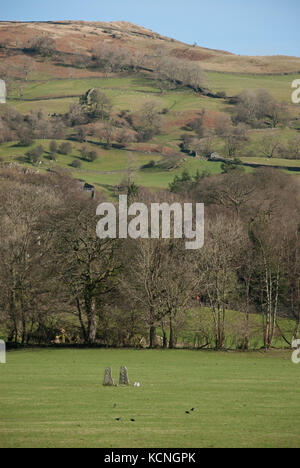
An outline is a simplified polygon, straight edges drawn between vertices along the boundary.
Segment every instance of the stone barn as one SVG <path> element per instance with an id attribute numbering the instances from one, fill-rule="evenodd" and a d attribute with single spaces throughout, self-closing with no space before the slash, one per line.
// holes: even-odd
<path id="1" fill-rule="evenodd" d="M 87 183 L 84 183 L 83 188 L 84 191 L 91 193 L 91 197 L 94 198 L 95 196 L 95 188 L 94 186 Z"/>

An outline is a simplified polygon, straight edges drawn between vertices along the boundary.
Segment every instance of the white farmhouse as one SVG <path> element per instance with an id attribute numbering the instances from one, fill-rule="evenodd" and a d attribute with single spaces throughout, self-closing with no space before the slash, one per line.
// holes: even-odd
<path id="1" fill-rule="evenodd" d="M 0 104 L 5 104 L 6 102 L 6 86 L 5 81 L 4 81 L 0 79 Z"/>

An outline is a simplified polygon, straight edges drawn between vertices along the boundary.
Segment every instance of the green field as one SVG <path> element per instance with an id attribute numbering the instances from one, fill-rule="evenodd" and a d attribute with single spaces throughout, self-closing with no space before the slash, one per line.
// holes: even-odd
<path id="1" fill-rule="evenodd" d="M 292 90 L 291 85 L 294 80 L 299 78 L 299 74 L 277 75 L 263 75 L 243 74 L 239 73 L 233 74 L 229 73 L 207 72 L 207 80 L 212 90 L 216 92 L 219 91 L 225 91 L 228 96 L 238 95 L 243 89 L 266 89 L 277 99 L 291 103 L 291 96 Z"/>
<path id="2" fill-rule="evenodd" d="M 125 90 L 146 95 L 155 95 L 159 96 L 161 93 L 155 86 L 153 80 L 142 77 L 138 76 L 132 76 L 111 78 L 62 79 L 38 80 L 27 82 L 23 88 L 23 97 L 26 99 L 33 99 L 43 97 L 51 97 L 75 95 L 79 95 L 93 87 L 99 87 L 112 96 L 121 96 Z M 268 89 L 272 95 L 278 99 L 291 103 L 291 96 L 292 90 L 291 85 L 294 80 L 299 78 L 299 74 L 289 75 L 266 75 L 238 74 L 211 72 L 205 72 L 205 85 L 214 92 L 225 91 L 228 96 L 236 95 L 244 89 Z M 168 91 L 163 96 L 164 100 L 168 101 L 171 96 L 181 94 L 177 91 Z M 17 91 L 11 97 L 17 97 Z"/>
<path id="3" fill-rule="evenodd" d="M 283 351 L 264 353 L 224 353 L 193 351 L 127 350 L 44 350 L 9 351 L 6 365 L 0 365 L 0 447 L 103 447 L 107 448 L 130 447 L 180 447 L 185 448 L 202 447 L 300 447 L 299 367 L 291 362 L 291 353 Z M 114 376 L 117 381 L 120 366 L 125 364 L 129 368 L 130 387 L 102 387 L 105 366 L 112 366 Z M 133 381 L 141 381 L 141 388 L 132 387 Z M 196 408 L 192 414 L 184 413 L 192 407 Z M 118 423 L 116 417 L 122 417 Z"/>
<path id="4" fill-rule="evenodd" d="M 19 147 L 16 142 L 11 142 L 0 145 L 0 157 L 6 162 L 20 163 L 29 167 L 33 166 L 26 161 L 25 153 L 37 145 L 42 145 L 45 150 L 42 160 L 42 164 L 34 167 L 41 171 L 57 167 L 63 168 L 69 170 L 73 177 L 95 185 L 100 189 L 111 191 L 114 186 L 121 183 L 128 173 L 128 169 L 132 170 L 132 178 L 140 185 L 153 189 L 167 188 L 174 178 L 175 175 L 180 175 L 183 170 L 186 169 L 193 175 L 198 171 L 206 171 L 212 174 L 220 172 L 220 163 L 189 158 L 177 169 L 169 171 L 159 170 L 142 170 L 141 168 L 152 160 L 158 162 L 162 159 L 161 155 L 127 151 L 114 149 L 107 150 L 101 146 L 90 143 L 87 145 L 90 149 L 98 152 L 98 160 L 92 163 L 80 159 L 80 155 L 79 151 L 82 145 L 76 142 L 72 142 L 73 149 L 70 155 L 57 155 L 57 160 L 52 162 L 49 158 L 49 148 L 50 140 L 36 140 L 34 145 L 30 147 Z M 78 158 L 81 163 L 81 168 L 76 170 L 71 167 L 71 162 Z M 59 145 L 62 141 L 57 140 Z"/>

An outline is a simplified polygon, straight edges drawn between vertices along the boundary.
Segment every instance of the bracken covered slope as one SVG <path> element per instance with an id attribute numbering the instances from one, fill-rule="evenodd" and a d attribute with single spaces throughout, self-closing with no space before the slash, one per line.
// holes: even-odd
<path id="1" fill-rule="evenodd" d="M 67 21 L 56 22 L 51 21 L 47 22 L 30 22 L 26 23 L 12 22 L 0 22 L 0 42 L 7 41 L 11 48 L 19 49 L 27 41 L 38 34 L 48 34 L 56 41 L 57 50 L 68 53 L 90 54 L 91 50 L 100 42 L 112 43 L 116 46 L 127 47 L 150 55 L 159 48 L 169 55 L 200 62 L 203 70 L 236 73 L 275 74 L 300 72 L 300 58 L 295 57 L 281 56 L 256 57 L 235 55 L 225 51 L 209 49 L 193 45 L 188 45 L 178 41 L 161 35 L 145 28 L 126 22 L 113 22 L 109 23 L 101 22 Z"/>

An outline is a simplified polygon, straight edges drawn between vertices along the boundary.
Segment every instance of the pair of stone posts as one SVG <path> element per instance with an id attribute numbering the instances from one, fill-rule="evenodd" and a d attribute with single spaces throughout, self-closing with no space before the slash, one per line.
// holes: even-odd
<path id="1" fill-rule="evenodd" d="M 120 371 L 119 381 L 119 385 L 125 385 L 125 386 L 129 385 L 128 371 L 126 366 L 121 366 Z M 112 377 L 112 369 L 108 366 L 105 370 L 103 385 L 104 386 L 114 386 L 114 380 Z"/>

